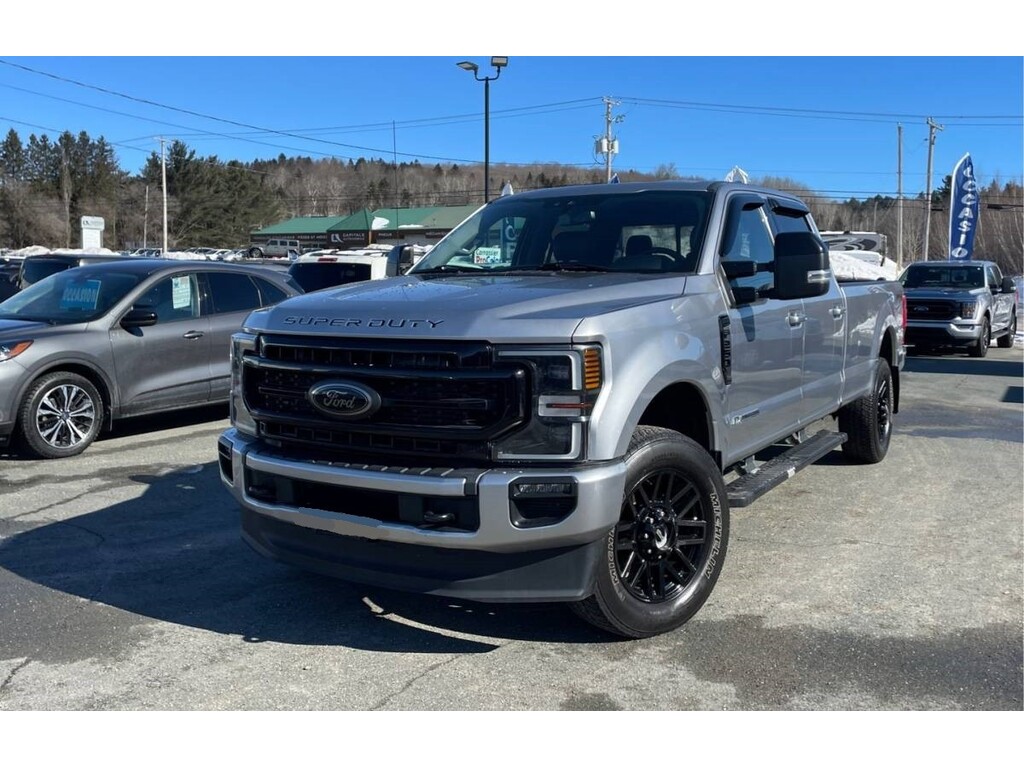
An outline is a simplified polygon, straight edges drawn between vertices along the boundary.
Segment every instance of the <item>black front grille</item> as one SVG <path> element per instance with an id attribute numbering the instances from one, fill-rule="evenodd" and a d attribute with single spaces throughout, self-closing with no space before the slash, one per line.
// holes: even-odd
<path id="1" fill-rule="evenodd" d="M 907 302 L 908 319 L 943 321 L 952 319 L 957 315 L 958 305 L 953 302 L 945 301 L 930 301 L 915 300 Z"/>
<path id="2" fill-rule="evenodd" d="M 488 458 L 488 442 L 526 422 L 529 384 L 526 367 L 515 363 L 496 363 L 491 346 L 478 342 L 415 342 L 263 336 L 259 355 L 248 355 L 243 362 L 243 394 L 263 436 L 356 456 L 368 453 L 390 455 L 418 454 L 470 458 L 476 461 Z M 380 406 L 373 412 L 357 418 L 327 415 L 315 407 L 308 395 L 311 388 L 326 382 L 346 382 L 369 388 L 379 396 Z"/>
<path id="3" fill-rule="evenodd" d="M 492 367 L 492 347 L 486 343 L 466 342 L 452 344 L 433 342 L 411 343 L 403 341 L 376 342 L 372 340 L 266 336 L 262 338 L 261 356 L 268 361 L 296 363 L 315 366 L 352 367 L 367 369 L 466 370 L 486 370 Z"/>

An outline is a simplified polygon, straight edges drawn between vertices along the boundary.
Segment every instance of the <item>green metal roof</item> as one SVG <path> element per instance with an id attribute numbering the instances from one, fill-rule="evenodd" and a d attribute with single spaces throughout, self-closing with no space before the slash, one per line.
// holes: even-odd
<path id="1" fill-rule="evenodd" d="M 420 226 L 426 229 L 452 229 L 477 209 L 480 205 L 472 205 L 404 208 L 382 208 L 375 210 L 364 209 L 346 216 L 297 217 L 254 231 L 252 235 L 267 235 L 316 234 L 343 231 L 370 231 L 374 219 L 385 219 L 388 223 L 379 229 L 391 230 L 413 226 Z"/>
<path id="2" fill-rule="evenodd" d="M 444 206 L 405 208 L 380 208 L 372 211 L 364 209 L 333 225 L 331 231 L 369 231 L 374 219 L 387 219 L 387 224 L 376 229 L 392 230 L 414 226 L 420 226 L 426 229 L 451 229 L 467 217 L 479 207 L 478 205 L 467 205 L 463 206 Z"/>
<path id="3" fill-rule="evenodd" d="M 337 222 L 330 227 L 331 231 L 370 231 L 373 214 L 369 209 L 363 209 L 348 216 L 340 218 Z"/>
<path id="4" fill-rule="evenodd" d="M 317 216 L 313 217 L 299 217 L 291 219 L 256 230 L 250 234 L 259 235 L 315 234 L 326 232 L 349 217 L 331 216 Z"/>

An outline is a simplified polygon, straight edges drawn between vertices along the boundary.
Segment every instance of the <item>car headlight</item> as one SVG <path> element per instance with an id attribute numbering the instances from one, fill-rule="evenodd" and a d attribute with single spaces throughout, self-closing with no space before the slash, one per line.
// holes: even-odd
<path id="1" fill-rule="evenodd" d="M 30 339 L 25 341 L 0 343 L 0 362 L 2 362 L 15 358 L 30 347 L 33 342 Z"/>
<path id="2" fill-rule="evenodd" d="M 580 460 L 586 456 L 586 427 L 603 383 L 601 348 L 595 345 L 578 345 L 570 348 L 525 348 L 503 347 L 497 351 L 498 360 L 525 364 L 532 372 L 532 396 L 529 422 L 521 429 L 495 444 L 495 460 Z"/>
<path id="3" fill-rule="evenodd" d="M 233 426 L 241 432 L 257 436 L 257 426 L 245 403 L 242 382 L 243 359 L 245 354 L 256 349 L 257 337 L 253 335 L 239 332 L 232 335 L 230 351 L 231 371 L 230 419 Z"/>

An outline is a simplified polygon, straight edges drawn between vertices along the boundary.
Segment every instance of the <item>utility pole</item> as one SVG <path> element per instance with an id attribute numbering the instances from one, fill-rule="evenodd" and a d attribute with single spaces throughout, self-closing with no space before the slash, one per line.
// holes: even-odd
<path id="1" fill-rule="evenodd" d="M 160 136 L 162 176 L 163 204 L 163 243 L 161 256 L 166 257 L 168 252 L 168 228 L 167 205 L 166 159 L 164 150 L 165 140 Z"/>
<path id="2" fill-rule="evenodd" d="M 69 161 L 65 145 L 62 139 L 60 140 L 61 160 L 61 193 L 64 204 L 65 236 L 65 247 L 71 248 L 71 226 L 70 213 L 71 191 L 71 179 L 69 165 Z"/>
<path id="3" fill-rule="evenodd" d="M 147 183 L 145 187 L 144 225 L 143 238 L 143 249 L 147 249 L 148 245 L 147 241 L 148 235 L 148 220 L 149 198 L 149 187 Z"/>
<path id="4" fill-rule="evenodd" d="M 897 127 L 898 137 L 898 182 L 897 205 L 898 210 L 897 227 L 897 267 L 902 270 L 903 263 L 903 168 L 902 145 L 902 124 L 898 123 Z"/>
<path id="5" fill-rule="evenodd" d="M 933 165 L 934 146 L 936 138 L 936 132 L 945 128 L 936 123 L 930 117 L 926 120 L 929 127 L 929 147 L 927 163 L 926 194 L 924 237 L 924 260 L 928 260 L 929 254 L 930 217 L 931 209 L 931 188 Z"/>
<path id="6" fill-rule="evenodd" d="M 606 183 L 610 183 L 612 178 L 612 156 L 619 152 L 618 141 L 612 134 L 612 124 L 623 122 L 624 116 L 612 116 L 612 106 L 617 106 L 620 102 L 613 101 L 609 96 L 603 98 L 606 109 L 605 119 L 606 123 L 605 135 L 597 140 L 595 148 L 598 154 L 604 154 L 606 159 Z"/>

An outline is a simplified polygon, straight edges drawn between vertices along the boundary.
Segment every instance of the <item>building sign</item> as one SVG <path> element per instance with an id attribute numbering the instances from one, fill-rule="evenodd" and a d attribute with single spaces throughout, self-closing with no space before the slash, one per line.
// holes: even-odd
<path id="1" fill-rule="evenodd" d="M 102 234 L 105 228 L 105 223 L 103 217 L 91 216 L 82 216 L 80 220 L 82 243 L 82 248 L 97 248 L 102 247 Z"/>

